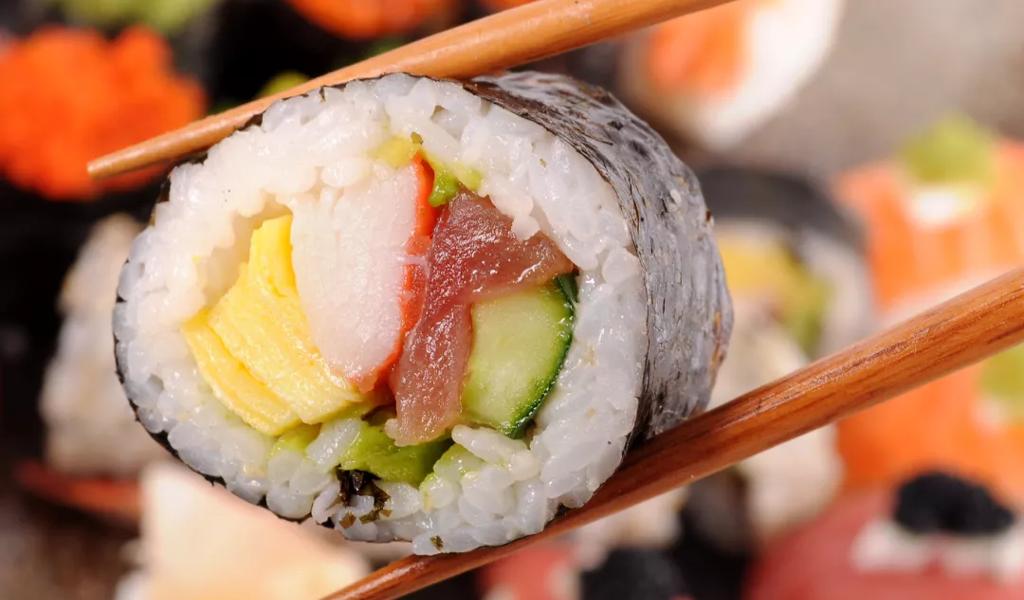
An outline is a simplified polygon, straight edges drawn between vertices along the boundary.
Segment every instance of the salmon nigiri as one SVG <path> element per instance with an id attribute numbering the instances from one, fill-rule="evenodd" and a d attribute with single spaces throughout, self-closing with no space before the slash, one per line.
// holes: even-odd
<path id="1" fill-rule="evenodd" d="M 891 321 L 940 300 L 979 281 L 1024 262 L 1024 145 L 996 138 L 964 118 L 950 118 L 909 144 L 900 158 L 856 170 L 838 180 L 838 193 L 861 217 L 867 234 L 868 254 L 879 305 Z M 925 467 L 947 466 L 966 471 L 1014 499 L 1024 500 L 1024 420 L 1018 407 L 1024 398 L 1024 386 L 1016 383 L 1024 369 L 1020 347 L 911 392 L 898 399 L 846 419 L 840 425 L 839 447 L 847 467 L 847 485 L 855 487 L 890 482 Z"/>
<path id="2" fill-rule="evenodd" d="M 788 100 L 821 63 L 828 51 L 841 9 L 841 0 L 740 0 L 663 23 L 632 42 L 620 73 L 623 92 L 633 101 L 675 131 L 712 150 L 722 150 L 734 145 Z"/>

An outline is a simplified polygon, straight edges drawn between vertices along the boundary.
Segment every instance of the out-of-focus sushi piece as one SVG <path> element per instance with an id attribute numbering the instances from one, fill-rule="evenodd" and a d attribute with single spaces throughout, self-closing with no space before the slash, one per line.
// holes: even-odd
<path id="1" fill-rule="evenodd" d="M 478 580 L 486 599 L 568 600 L 582 597 L 591 598 L 591 593 L 585 591 L 581 577 L 593 581 L 592 571 L 607 571 L 606 562 L 624 554 L 630 556 L 634 553 L 658 555 L 676 540 L 680 532 L 678 514 L 684 499 L 684 489 L 676 489 L 585 526 L 552 542 L 539 544 L 525 549 L 481 569 Z M 531 573 L 532 577 L 522 577 L 525 572 Z"/>
<path id="2" fill-rule="evenodd" d="M 319 529 L 281 520 L 203 481 L 201 477 L 169 464 L 160 464 L 148 468 L 142 479 L 143 510 L 141 548 L 141 569 L 128 575 L 118 587 L 117 600 L 196 599 L 201 598 L 267 600 L 320 597 L 355 581 L 369 570 L 366 562 L 350 549 L 333 545 L 321 538 Z"/>
<path id="3" fill-rule="evenodd" d="M 576 547 L 563 543 L 556 542 L 529 547 L 487 567 L 481 572 L 480 585 L 484 600 L 684 600 L 689 597 L 679 566 L 667 553 L 653 549 L 627 548 L 613 550 L 602 564 L 593 569 L 582 569 L 576 558 Z"/>
<path id="4" fill-rule="evenodd" d="M 448 23 L 456 8 L 455 0 L 394 0 L 387 2 L 368 2 L 364 0 L 287 0 L 292 7 L 311 21 L 334 34 L 351 39 L 371 39 L 379 37 L 407 34 L 435 23 L 439 25 Z"/>
<path id="5" fill-rule="evenodd" d="M 91 181 L 85 169 L 87 160 L 192 121 L 203 113 L 205 101 L 201 88 L 194 82 L 173 72 L 169 47 L 159 36 L 143 28 L 127 29 L 111 42 L 91 30 L 45 27 L 27 38 L 9 43 L 0 54 L 0 114 L 5 115 L 0 127 L 0 176 L 14 185 L 54 200 L 87 200 L 106 192 L 136 188 L 156 175 L 151 168 L 102 181 Z"/>
<path id="6" fill-rule="evenodd" d="M 126 215 L 113 215 L 96 226 L 66 278 L 59 300 L 60 310 L 64 317 L 56 355 L 48 368 L 42 392 L 40 408 L 48 429 L 46 439 L 46 461 L 50 467 L 67 474 L 86 476 L 102 475 L 118 477 L 132 477 L 149 461 L 168 456 L 166 452 L 138 427 L 116 374 L 111 320 L 120 269 L 128 256 L 131 243 L 142 227 Z"/>
<path id="7" fill-rule="evenodd" d="M 745 598 L 752 600 L 860 600 L 867 598 L 882 600 L 931 600 L 939 598 L 982 600 L 1009 600 L 1024 597 L 1024 529 L 1010 509 L 991 496 L 984 487 L 941 473 L 925 473 L 907 482 L 894 493 L 878 490 L 851 495 L 838 502 L 817 520 L 770 546 L 754 568 L 746 586 Z"/>
<path id="8" fill-rule="evenodd" d="M 573 545 L 564 541 L 534 544 L 479 570 L 477 581 L 483 600 L 576 600 L 581 597 L 580 582 L 580 568 Z"/>
<path id="9" fill-rule="evenodd" d="M 1024 145 L 997 138 L 964 118 L 953 116 L 911 142 L 896 159 L 859 169 L 838 180 L 838 194 L 860 214 L 866 226 L 869 258 L 879 303 L 887 320 L 895 320 L 1024 262 Z M 847 472 L 847 484 L 852 487 L 888 484 L 922 469 L 940 466 L 976 477 L 1016 502 L 1024 502 L 1024 422 L 1020 409 L 1024 396 L 1021 374 L 1024 370 L 1024 349 L 1017 348 L 842 421 L 839 441 Z"/>
<path id="10" fill-rule="evenodd" d="M 567 538 L 574 543 L 576 560 L 587 570 L 597 569 L 616 548 L 657 550 L 666 548 L 676 540 L 680 533 L 678 514 L 685 500 L 685 489 L 677 489 L 655 497 L 578 529 Z"/>
<path id="11" fill-rule="evenodd" d="M 39 406 L 45 425 L 45 462 L 25 462 L 16 469 L 15 478 L 23 488 L 44 499 L 97 514 L 132 521 L 138 517 L 138 493 L 135 477 L 146 464 L 169 455 L 138 427 L 117 377 L 113 356 L 113 339 L 111 319 L 120 269 L 128 255 L 131 243 L 142 227 L 128 215 L 117 214 L 100 221 L 94 228 L 67 275 L 58 301 L 59 309 L 64 318 L 58 339 L 57 350 L 45 373 Z"/>
<path id="12" fill-rule="evenodd" d="M 688 587 L 673 559 L 664 553 L 648 549 L 621 549 L 612 553 L 601 568 L 584 574 L 581 587 L 582 598 L 589 600 L 686 600 L 690 598 Z"/>
<path id="13" fill-rule="evenodd" d="M 1000 138 L 965 117 L 953 116 L 940 121 L 906 145 L 896 157 L 853 170 L 838 179 L 836 194 L 861 216 L 866 226 L 869 258 L 880 308 L 896 317 L 909 313 L 921 305 L 941 299 L 1024 261 L 1024 144 Z"/>
<path id="14" fill-rule="evenodd" d="M 712 406 L 722 404 L 750 390 L 789 373 L 816 358 L 854 341 L 867 331 L 874 312 L 858 229 L 822 191 L 795 177 L 739 169 L 721 168 L 701 172 L 702 187 L 716 222 L 715 235 L 734 302 L 735 321 L 732 347 L 720 370 L 712 396 Z M 687 509 L 695 514 L 696 526 L 727 550 L 744 550 L 817 514 L 834 495 L 842 478 L 842 465 L 836 451 L 834 427 L 824 427 L 742 462 L 731 472 L 694 484 Z"/>
<path id="15" fill-rule="evenodd" d="M 700 145 L 715 151 L 724 150 L 737 143 L 787 101 L 820 65 L 829 50 L 842 7 L 842 0 L 741 0 L 666 22 L 637 37 L 629 46 L 620 71 L 621 91 L 626 98 L 670 129 Z"/>

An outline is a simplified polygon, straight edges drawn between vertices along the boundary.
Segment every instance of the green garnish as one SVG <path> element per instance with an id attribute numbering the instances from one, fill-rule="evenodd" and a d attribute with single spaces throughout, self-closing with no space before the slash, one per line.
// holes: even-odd
<path id="1" fill-rule="evenodd" d="M 371 42 L 365 53 L 365 58 L 369 58 L 395 49 L 405 44 L 407 41 L 400 37 L 384 37 Z"/>
<path id="2" fill-rule="evenodd" d="M 991 358 L 983 363 L 981 379 L 981 386 L 986 396 L 999 403 L 1013 419 L 1024 420 L 1024 345 L 1018 345 Z"/>
<path id="3" fill-rule="evenodd" d="M 967 183 L 986 184 L 995 177 L 995 165 L 994 138 L 990 133 L 969 118 L 962 116 L 950 116 L 939 121 L 924 133 L 908 142 L 902 152 L 902 159 L 906 168 L 916 180 L 926 183 Z"/>
<path id="4" fill-rule="evenodd" d="M 801 277 L 793 282 L 800 287 L 795 291 L 793 302 L 783 308 L 782 324 L 801 348 L 807 355 L 812 356 L 816 353 L 823 329 L 826 309 L 831 295 L 831 288 L 827 282 L 814 276 L 808 272 L 804 271 Z"/>
<path id="5" fill-rule="evenodd" d="M 277 75 L 267 82 L 257 95 L 257 97 L 264 97 L 273 95 L 277 93 L 285 91 L 308 81 L 308 77 L 300 73 L 293 71 L 286 71 Z"/>
<path id="6" fill-rule="evenodd" d="M 54 4 L 59 4 L 68 18 L 74 22 L 108 28 L 120 25 L 137 24 L 145 24 L 166 34 L 171 35 L 179 32 L 191 21 L 209 10 L 216 4 L 216 0 L 54 0 Z"/>
<path id="7" fill-rule="evenodd" d="M 428 160 L 434 172 L 434 180 L 432 190 L 427 202 L 434 207 L 439 207 L 448 203 L 459 192 L 459 181 L 453 174 L 443 167 L 438 167 Z"/>

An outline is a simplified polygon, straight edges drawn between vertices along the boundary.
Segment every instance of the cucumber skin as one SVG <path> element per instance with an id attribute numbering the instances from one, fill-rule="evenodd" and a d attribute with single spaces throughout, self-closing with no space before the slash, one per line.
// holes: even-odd
<path id="1" fill-rule="evenodd" d="M 540 288 L 541 293 L 556 293 L 561 299 L 564 313 L 559 324 L 561 330 L 556 333 L 561 342 L 561 353 L 546 376 L 546 384 L 532 392 L 532 400 L 522 405 L 522 408 L 514 412 L 512 418 L 504 422 L 496 423 L 490 420 L 469 418 L 470 423 L 491 427 L 514 439 L 522 437 L 553 388 L 564 364 L 573 340 L 573 331 L 575 316 L 574 300 L 571 293 L 572 286 L 558 280 L 565 277 L 574 277 L 574 275 L 562 276 Z M 473 412 L 468 407 L 464 397 L 464 412 L 469 413 Z M 467 382 L 470 374 L 467 373 Z"/>

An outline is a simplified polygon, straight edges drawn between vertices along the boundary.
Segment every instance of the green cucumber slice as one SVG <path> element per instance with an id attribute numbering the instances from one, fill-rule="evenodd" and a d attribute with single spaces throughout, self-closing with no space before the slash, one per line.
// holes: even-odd
<path id="1" fill-rule="evenodd" d="M 374 419 L 369 423 L 363 422 L 359 433 L 341 461 L 340 468 L 345 471 L 355 470 L 368 472 L 385 481 L 398 481 L 417 486 L 431 473 L 435 463 L 453 443 L 447 438 L 417 445 L 397 447 L 394 442 L 383 430 L 383 419 Z"/>
<path id="2" fill-rule="evenodd" d="M 571 343 L 574 317 L 573 304 L 563 290 L 568 286 L 552 283 L 477 304 L 472 307 L 473 344 L 462 392 L 463 416 L 468 422 L 493 428 L 510 437 L 520 437 L 538 410 L 555 382 Z"/>

